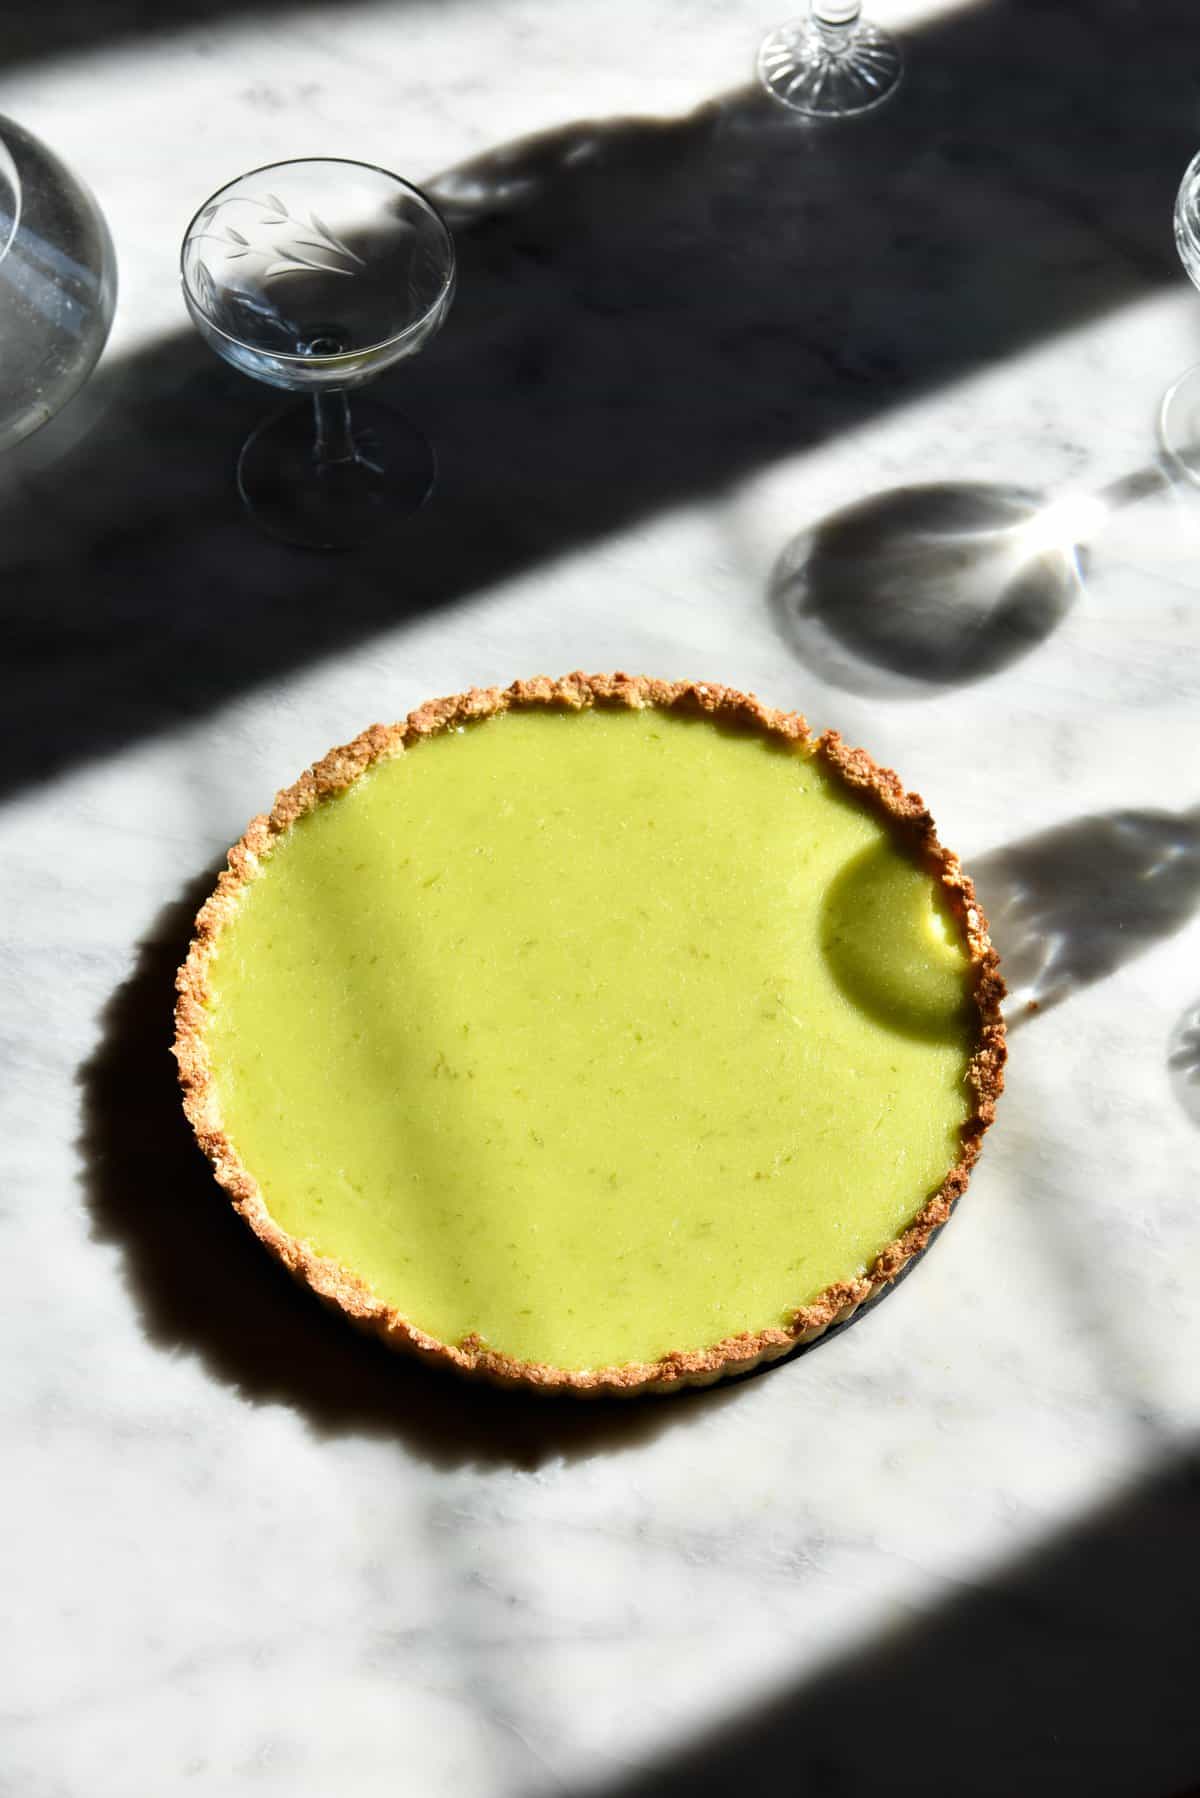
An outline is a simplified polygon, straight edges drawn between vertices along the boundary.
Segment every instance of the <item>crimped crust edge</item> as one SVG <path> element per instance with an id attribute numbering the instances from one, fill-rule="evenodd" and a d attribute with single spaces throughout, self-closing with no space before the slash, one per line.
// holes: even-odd
<path id="1" fill-rule="evenodd" d="M 905 790 L 897 775 L 829 731 L 814 739 L 802 715 L 767 708 L 757 698 L 720 684 L 576 673 L 557 679 L 540 677 L 430 701 L 393 726 L 373 725 L 348 744 L 334 749 L 277 796 L 270 813 L 255 817 L 229 853 L 227 867 L 197 916 L 189 952 L 177 975 L 174 1046 L 185 1114 L 217 1180 L 260 1241 L 301 1283 L 388 1346 L 504 1387 L 585 1396 L 665 1394 L 748 1371 L 818 1337 L 884 1291 L 942 1227 L 966 1188 L 1002 1087 L 1006 1047 L 1001 1004 L 1005 989 L 982 909 L 957 857 L 942 846 L 922 798 Z M 373 765 L 403 753 L 422 738 L 514 708 L 562 708 L 578 711 L 597 706 L 637 709 L 653 706 L 762 730 L 802 746 L 873 807 L 942 886 L 970 956 L 979 1021 L 978 1043 L 965 1076 L 974 1105 L 961 1130 L 961 1157 L 904 1232 L 885 1247 L 864 1276 L 832 1285 L 792 1315 L 789 1325 L 733 1335 L 704 1350 L 670 1351 L 654 1361 L 575 1370 L 507 1356 L 470 1335 L 456 1346 L 429 1335 L 381 1300 L 356 1275 L 283 1230 L 270 1215 L 258 1184 L 241 1163 L 223 1127 L 203 1034 L 210 956 L 242 888 L 254 878 L 276 839 L 315 806 L 343 791 Z"/>

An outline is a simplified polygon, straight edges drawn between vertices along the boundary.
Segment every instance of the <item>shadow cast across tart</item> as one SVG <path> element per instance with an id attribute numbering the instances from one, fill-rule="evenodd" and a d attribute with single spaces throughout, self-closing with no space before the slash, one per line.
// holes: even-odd
<path id="1" fill-rule="evenodd" d="M 671 1392 L 749 1371 L 815 1339 L 881 1292 L 925 1246 L 964 1189 L 1003 1081 L 1002 981 L 973 888 L 916 795 L 833 732 L 814 739 L 803 720 L 719 685 L 578 674 L 471 692 L 433 703 L 326 756 L 247 829 L 201 913 L 178 986 L 176 1051 L 188 1120 L 234 1206 L 283 1265 L 336 1309 L 392 1346 L 506 1387 L 598 1397 Z"/>

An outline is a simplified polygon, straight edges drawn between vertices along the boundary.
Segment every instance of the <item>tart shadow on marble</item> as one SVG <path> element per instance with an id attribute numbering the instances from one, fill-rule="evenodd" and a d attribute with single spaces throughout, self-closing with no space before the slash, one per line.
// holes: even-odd
<path id="1" fill-rule="evenodd" d="M 186 952 L 195 913 L 216 882 L 214 867 L 162 913 L 140 950 L 134 972 L 108 1002 L 99 1047 L 81 1072 L 84 1123 L 82 1141 L 94 1234 L 124 1250 L 127 1281 L 150 1339 L 167 1349 L 196 1351 L 213 1374 L 254 1404 L 280 1403 L 301 1413 L 318 1433 L 393 1436 L 431 1464 L 539 1464 L 554 1457 L 579 1458 L 643 1441 L 671 1422 L 671 1406 L 598 1403 L 593 1407 L 544 1401 L 476 1386 L 424 1367 L 359 1334 L 292 1281 L 258 1243 L 216 1183 L 182 1114 L 175 1063 L 169 1052 L 175 973 Z"/>
<path id="2" fill-rule="evenodd" d="M 1140 1480 L 1024 1556 L 939 1585 L 945 1601 L 844 1656 L 807 1680 L 618 1781 L 579 1788 L 580 1798 L 755 1798 L 787 1792 L 831 1798 L 1015 1798 L 1183 1798 L 1200 1768 L 1200 1712 L 1194 1693 L 1195 1616 L 1200 1605 L 1200 1561 L 1193 1550 L 1200 1523 L 1200 1454 L 1194 1444 L 1148 1460 Z"/>
<path id="3" fill-rule="evenodd" d="M 1018 661 L 1051 635 L 1084 593 L 1093 544 L 1116 509 L 1170 488 L 1169 473 L 1156 461 L 1092 493 L 1056 497 L 1013 485 L 957 483 L 896 488 L 863 499 L 802 532 L 785 547 L 768 584 L 768 604 L 780 634 L 805 665 L 836 685 L 869 697 L 915 698 L 984 678 Z"/>
<path id="4" fill-rule="evenodd" d="M 299 1412 L 322 1435 L 350 1433 L 395 1437 L 430 1463 L 537 1466 L 554 1459 L 578 1460 L 636 1445 L 732 1399 L 744 1381 L 766 1377 L 827 1344 L 868 1316 L 892 1289 L 784 1359 L 710 1388 L 626 1401 L 547 1398 L 501 1391 L 422 1365 L 361 1335 L 288 1277 L 235 1213 L 203 1158 L 182 1113 L 175 1063 L 169 1052 L 175 974 L 186 953 L 196 911 L 216 883 L 215 865 L 164 910 L 140 947 L 134 971 L 107 1002 L 98 1048 L 80 1071 L 83 1123 L 80 1143 L 94 1235 L 124 1251 L 126 1280 L 149 1338 L 165 1349 L 197 1352 L 213 1375 L 255 1404 L 281 1403 Z"/>
<path id="5" fill-rule="evenodd" d="M 1125 810 L 1082 817 L 971 859 L 971 872 L 1004 968 L 1010 996 L 1006 1011 L 1008 1030 L 1115 971 L 1119 966 L 1183 928 L 1200 905 L 1200 807 L 1183 811 Z"/>
<path id="6" fill-rule="evenodd" d="M 718 498 L 759 470 L 1180 278 L 1171 244 L 1147 195 L 1171 195 L 1194 144 L 1191 0 L 1162 0 L 1134 58 L 1110 54 L 1128 29 L 1120 0 L 1096 0 L 1086 19 L 1067 4 L 1039 9 L 1037 31 L 1023 29 L 1015 3 L 966 8 L 910 34 L 910 76 L 897 104 L 831 133 L 799 126 L 755 89 L 727 93 L 683 118 L 583 121 L 494 151 L 426 182 L 450 216 L 461 264 L 458 298 L 437 343 L 380 386 L 437 446 L 441 475 L 431 506 L 384 545 L 345 562 L 260 541 L 239 514 L 231 463 L 261 404 L 253 385 L 219 369 L 185 330 L 98 371 L 99 422 L 51 467 L 8 463 L 0 496 L 0 572 L 7 600 L 0 701 L 11 726 L 0 781 L 11 790 L 224 706 L 238 694 L 474 596 L 671 508 Z M 563 667 L 573 664 L 571 618 L 563 617 Z"/>

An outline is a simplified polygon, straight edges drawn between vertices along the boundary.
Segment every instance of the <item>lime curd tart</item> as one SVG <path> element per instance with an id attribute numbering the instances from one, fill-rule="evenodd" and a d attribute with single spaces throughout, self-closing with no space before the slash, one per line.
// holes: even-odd
<path id="1" fill-rule="evenodd" d="M 262 1242 L 318 1294 L 391 1345 L 504 1384 L 591 1394 L 669 1391 L 743 1371 L 818 1335 L 879 1293 L 926 1244 L 963 1191 L 1001 1088 L 1005 1049 L 999 968 L 970 880 L 938 840 L 925 804 L 861 751 L 720 685 L 578 675 L 474 691 L 433 703 L 326 756 L 248 827 L 202 912 L 178 985 L 175 1043 L 187 1115 L 219 1181 Z"/>

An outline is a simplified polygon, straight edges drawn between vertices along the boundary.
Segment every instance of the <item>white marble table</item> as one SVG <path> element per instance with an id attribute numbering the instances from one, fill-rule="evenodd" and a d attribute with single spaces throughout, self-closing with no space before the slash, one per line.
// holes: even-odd
<path id="1" fill-rule="evenodd" d="M 1077 5 L 876 8 L 909 35 L 910 79 L 886 113 L 831 132 L 794 129 L 744 85 L 770 7 L 624 0 L 456 0 L 224 12 L 194 0 L 138 33 L 132 6 L 26 9 L 0 101 L 92 181 L 117 242 L 123 290 L 111 344 L 87 397 L 0 473 L 3 1186 L 0 1791 L 26 1798 L 192 1793 L 525 1794 L 1178 1792 L 1200 1773 L 1195 1691 L 1200 1221 L 1200 755 L 1200 494 L 1160 484 L 1098 538 L 1081 600 L 1005 664 L 941 684 L 807 658 L 766 602 L 772 568 L 801 526 L 899 483 L 1002 479 L 1082 494 L 1152 464 L 1158 395 L 1200 348 L 1200 304 L 1172 257 L 1169 204 L 1195 143 L 1193 0 Z M 580 666 L 717 677 L 833 724 L 903 772 L 976 871 L 1020 987 L 1003 1115 L 960 1215 L 912 1277 L 870 1318 L 791 1364 L 728 1391 L 621 1411 L 544 1409 L 447 1385 L 357 1343 L 284 1283 L 226 1214 L 179 1123 L 167 1050 L 171 977 L 205 878 L 251 812 L 327 745 L 462 685 Z M 184 329 L 173 258 L 179 229 L 204 193 L 259 162 L 330 151 L 439 181 L 460 236 L 461 300 L 439 343 L 395 388 L 440 443 L 444 478 L 430 513 L 381 552 L 339 561 L 260 543 L 237 514 L 228 461 L 261 397 L 220 370 Z"/>

